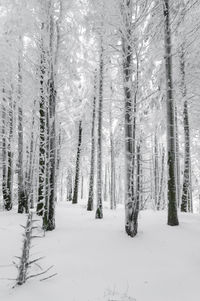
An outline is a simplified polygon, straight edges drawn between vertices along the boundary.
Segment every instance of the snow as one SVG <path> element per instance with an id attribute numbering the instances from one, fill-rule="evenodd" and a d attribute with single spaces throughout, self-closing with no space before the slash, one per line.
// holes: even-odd
<path id="1" fill-rule="evenodd" d="M 179 214 L 180 226 L 176 227 L 170 227 L 166 225 L 166 212 L 145 211 L 140 213 L 139 224 L 139 232 L 137 237 L 131 238 L 124 233 L 124 209 L 119 207 L 116 211 L 104 210 L 104 220 L 95 220 L 93 212 L 87 212 L 83 204 L 74 205 L 62 202 L 57 206 L 56 223 L 56 230 L 47 234 L 42 238 L 35 239 L 31 250 L 32 258 L 46 256 L 39 264 L 45 268 L 54 265 L 52 272 L 59 275 L 45 281 L 39 281 L 40 277 L 31 279 L 23 286 L 12 289 L 13 281 L 6 279 L 0 281 L 0 301 L 42 301 L 46 300 L 69 301 L 179 301 L 199 301 L 200 250 L 200 216 L 189 214 Z M 1 242 L 0 253 L 0 278 L 15 278 L 17 274 L 16 269 L 11 266 L 7 267 L 21 252 L 23 228 L 18 225 L 25 224 L 26 217 L 13 212 L 0 212 L 0 238 Z M 30 274 L 36 271 L 32 270 Z"/>

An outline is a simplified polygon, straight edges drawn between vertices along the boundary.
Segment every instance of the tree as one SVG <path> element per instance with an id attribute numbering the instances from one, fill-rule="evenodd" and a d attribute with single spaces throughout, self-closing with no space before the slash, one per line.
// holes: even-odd
<path id="1" fill-rule="evenodd" d="M 87 208 L 88 211 L 92 211 L 93 210 L 94 202 L 94 173 L 95 155 L 95 126 L 96 108 L 96 102 L 97 84 L 97 73 L 96 75 L 95 73 L 94 86 L 93 107 L 92 114 L 92 119 L 91 138 L 91 150 L 90 169 L 89 188 L 89 189 Z M 96 73 L 96 71 L 94 72 Z"/>
<path id="2" fill-rule="evenodd" d="M 24 162 L 23 153 L 24 155 L 23 147 L 24 149 L 23 118 L 23 109 L 22 96 L 23 98 L 22 91 L 22 59 L 23 43 L 22 38 L 23 37 L 19 36 L 19 44 L 20 46 L 18 60 L 18 213 L 22 213 L 25 211 L 27 214 L 29 211 L 29 206 L 27 197 L 26 192 L 24 180 L 24 170 L 23 166 Z"/>
<path id="3" fill-rule="evenodd" d="M 78 134 L 78 144 L 77 148 L 76 165 L 75 177 L 74 184 L 74 189 L 72 202 L 73 204 L 77 204 L 78 202 L 78 192 L 79 186 L 80 168 L 80 158 L 81 152 L 82 134 L 82 122 L 80 119 L 79 123 Z"/>
<path id="4" fill-rule="evenodd" d="M 98 118 L 97 139 L 97 203 L 96 216 L 95 214 L 96 219 L 102 219 L 103 217 L 103 213 L 102 192 L 102 129 L 103 99 L 103 81 L 104 61 L 104 54 L 103 41 L 101 35 L 100 37 L 100 47 L 99 68 L 99 85 L 98 98 L 99 102 L 98 107 Z"/>
<path id="5" fill-rule="evenodd" d="M 3 93 L 2 106 L 2 159 L 3 161 L 2 188 L 4 207 L 8 211 L 12 209 L 13 197 L 12 191 L 13 189 L 13 161 L 12 144 L 13 122 L 12 101 L 12 92 L 9 92 L 9 106 L 8 111 L 7 113 L 6 102 L 6 97 L 5 88 L 4 86 L 2 93 Z M 9 128 L 9 135 L 8 140 L 6 136 L 7 124 L 7 114 L 9 120 L 8 124 Z"/>
<path id="6" fill-rule="evenodd" d="M 40 71 L 40 100 L 39 105 L 40 127 L 40 131 L 39 135 L 40 139 L 39 146 L 39 176 L 38 197 L 37 210 L 37 214 L 42 216 L 43 214 L 43 209 L 46 190 L 45 187 L 45 176 L 46 154 L 46 149 L 45 145 L 46 133 L 46 117 L 45 109 L 47 105 L 46 103 L 45 80 L 47 71 L 46 70 L 46 52 L 44 46 L 44 36 L 43 38 L 45 28 L 45 24 L 43 23 L 42 22 L 41 31 L 41 43 L 40 48 L 41 46 Z"/>
<path id="7" fill-rule="evenodd" d="M 190 127 L 189 120 L 188 105 L 186 88 L 185 77 L 185 64 L 184 45 L 182 44 L 180 48 L 180 60 L 181 82 L 181 90 L 184 103 L 183 117 L 184 129 L 184 136 L 185 140 L 184 147 L 185 145 L 184 160 L 184 164 L 183 183 L 182 195 L 181 210 L 183 212 L 192 211 L 191 189 L 191 165 L 190 144 Z"/>
<path id="8" fill-rule="evenodd" d="M 133 76 L 133 40 L 132 42 L 133 32 L 132 20 L 133 14 L 133 5 L 132 1 L 124 0 L 122 3 L 121 8 L 123 23 L 122 47 L 123 69 L 123 78 L 124 94 L 125 126 L 125 175 L 126 179 L 125 181 L 126 185 L 125 190 L 125 228 L 126 232 L 129 236 L 134 237 L 137 233 L 137 226 L 138 228 L 137 219 L 138 216 L 137 211 L 137 201 L 135 195 L 134 188 L 134 184 L 135 152 L 135 132 L 136 128 L 135 119 L 134 117 L 132 120 L 133 110 L 135 115 L 135 101 L 133 102 L 134 97 L 133 88 L 133 84 L 132 80 Z"/>
<path id="9" fill-rule="evenodd" d="M 170 11 L 169 0 L 163 0 L 164 25 L 164 30 L 165 52 L 165 64 L 166 86 L 166 95 L 167 117 L 167 153 L 168 157 L 167 161 L 168 167 L 168 225 L 175 226 L 179 224 L 178 219 L 177 211 L 176 184 L 176 167 L 175 163 L 176 147 L 175 118 L 175 114 L 173 92 L 173 88 L 172 65 L 172 54 L 170 20 Z"/>

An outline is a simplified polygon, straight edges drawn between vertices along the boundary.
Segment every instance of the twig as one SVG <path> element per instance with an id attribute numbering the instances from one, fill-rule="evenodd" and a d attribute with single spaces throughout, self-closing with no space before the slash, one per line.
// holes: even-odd
<path id="1" fill-rule="evenodd" d="M 31 278 L 39 276 L 46 273 L 52 268 L 54 267 L 52 266 L 50 267 L 46 270 L 40 273 L 28 276 L 26 279 L 27 280 Z"/>
<path id="2" fill-rule="evenodd" d="M 59 274 L 55 273 L 45 278 L 40 279 L 40 281 L 43 281 L 51 278 Z"/>

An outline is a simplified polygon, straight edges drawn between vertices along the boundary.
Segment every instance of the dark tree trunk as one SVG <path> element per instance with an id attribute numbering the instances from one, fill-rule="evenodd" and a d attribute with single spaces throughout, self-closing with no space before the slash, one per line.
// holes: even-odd
<path id="1" fill-rule="evenodd" d="M 48 220 L 45 226 L 47 231 L 51 231 L 55 229 L 55 209 L 56 189 L 57 185 L 56 176 L 57 160 L 56 153 L 57 155 L 56 142 L 56 94 L 54 74 L 54 64 L 53 45 L 54 35 L 53 37 L 54 29 L 54 23 L 52 11 L 50 11 L 50 28 L 49 47 L 50 51 L 49 64 L 49 75 L 50 77 L 48 83 L 49 100 L 48 104 L 49 110 L 48 112 L 49 116 L 49 123 L 47 127 L 48 131 L 47 134 L 47 138 L 49 142 L 49 173 L 48 171 L 49 176 L 48 187 L 49 187 L 48 200 L 48 209 L 47 207 L 48 215 Z M 53 6 L 51 5 L 50 9 L 52 10 Z"/>
<path id="2" fill-rule="evenodd" d="M 94 206 L 94 173 L 95 155 L 95 125 L 96 107 L 96 100 L 97 86 L 96 88 L 97 82 L 97 77 L 95 73 L 94 86 L 94 90 L 93 105 L 92 120 L 91 139 L 91 156 L 90 171 L 89 190 L 88 200 L 87 209 L 88 211 L 92 211 Z"/>
<path id="3" fill-rule="evenodd" d="M 12 208 L 13 198 L 13 179 L 14 175 L 13 160 L 14 155 L 13 148 L 13 137 L 14 127 L 13 108 L 14 110 L 12 95 L 12 87 L 11 85 L 11 90 L 9 93 L 9 128 L 8 147 L 8 161 L 7 180 L 7 189 L 8 193 L 7 208 L 5 209 L 9 210 Z"/>
<path id="4" fill-rule="evenodd" d="M 138 85 L 138 62 L 137 60 L 136 87 L 134 96 L 133 94 L 133 85 L 132 81 L 133 75 L 133 53 L 132 38 L 133 34 L 132 17 L 132 2 L 128 0 L 124 0 L 121 8 L 124 28 L 124 32 L 122 36 L 122 44 L 123 66 L 123 75 L 125 103 L 125 168 L 126 172 L 125 177 L 126 177 L 125 184 L 126 182 L 125 193 L 125 215 L 126 213 L 125 228 L 126 232 L 129 236 L 134 237 L 137 233 L 137 197 L 135 193 L 134 185 L 135 165 L 135 155 L 136 113 L 137 83 Z"/>
<path id="5" fill-rule="evenodd" d="M 39 181 L 38 194 L 37 213 L 38 215 L 43 216 L 43 210 L 45 198 L 45 176 L 46 154 L 46 113 L 45 115 L 46 109 L 46 91 L 45 87 L 46 67 L 46 60 L 45 56 L 46 56 L 42 39 L 41 46 L 41 51 L 40 72 L 40 99 L 39 110 L 40 132 L 39 136 L 40 140 L 39 145 Z M 42 24 L 42 31 L 44 28 L 44 24 Z"/>
<path id="6" fill-rule="evenodd" d="M 78 203 L 78 194 L 79 182 L 80 166 L 80 159 L 81 151 L 82 135 L 82 123 L 80 120 L 79 124 L 78 141 L 77 151 L 76 164 L 75 178 L 74 185 L 74 189 L 72 203 L 74 204 Z"/>
<path id="7" fill-rule="evenodd" d="M 176 153 L 176 144 L 175 121 L 175 114 L 174 105 L 173 90 L 172 67 L 171 41 L 170 17 L 170 13 L 169 0 L 163 0 L 164 25 L 165 52 L 166 81 L 166 86 L 167 94 L 166 98 L 167 114 L 167 143 L 168 165 L 168 225 L 174 226 L 179 224 L 178 220 L 177 209 L 177 200 L 176 171 L 176 161 L 175 157 Z"/>
<path id="8" fill-rule="evenodd" d="M 46 133 L 45 138 L 46 136 L 45 143 L 45 192 L 43 208 L 43 229 L 46 231 L 48 227 L 49 211 L 49 206 L 50 188 L 50 135 L 49 128 L 50 124 L 49 107 L 47 107 L 46 110 L 45 114 L 46 116 Z"/>
<path id="9" fill-rule="evenodd" d="M 179 134 L 178 125 L 178 117 L 177 106 L 175 103 L 175 123 L 176 139 L 176 174 L 177 190 L 177 205 L 179 208 L 180 204 L 180 194 L 181 190 L 180 181 L 180 161 L 179 144 L 179 139 L 178 132 Z"/>
<path id="10" fill-rule="evenodd" d="M 55 229 L 55 205 L 56 177 L 56 127 L 55 118 L 56 98 L 56 93 L 54 85 L 54 81 L 52 77 L 50 88 L 50 118 L 51 122 L 50 133 L 50 176 L 49 180 L 50 184 L 49 207 L 49 214 L 48 225 L 47 230 L 51 231 Z M 53 71 L 52 74 L 53 76 Z"/>
<path id="11" fill-rule="evenodd" d="M 11 126 L 10 112 L 11 108 L 9 108 L 9 114 L 8 114 L 7 114 L 5 90 L 3 87 L 3 93 L 2 114 L 2 161 L 3 165 L 2 178 L 2 184 L 3 202 L 4 208 L 8 211 L 12 209 L 12 173 L 11 175 L 12 169 L 12 161 L 11 144 L 10 146 L 11 140 L 11 133 L 12 129 Z M 10 130 L 8 140 L 6 135 L 7 129 L 7 115 L 10 120 L 9 121 Z"/>

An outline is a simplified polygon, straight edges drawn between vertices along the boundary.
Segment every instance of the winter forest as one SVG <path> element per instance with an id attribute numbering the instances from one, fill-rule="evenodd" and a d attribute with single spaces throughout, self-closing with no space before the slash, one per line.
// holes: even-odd
<path id="1" fill-rule="evenodd" d="M 0 0 L 0 243 L 0 301 L 40 301 L 44 300 L 93 301 L 199 301 L 200 249 L 200 118 L 200 0 Z"/>

